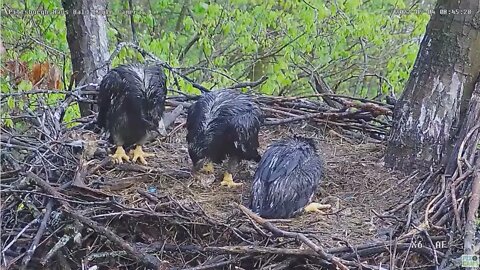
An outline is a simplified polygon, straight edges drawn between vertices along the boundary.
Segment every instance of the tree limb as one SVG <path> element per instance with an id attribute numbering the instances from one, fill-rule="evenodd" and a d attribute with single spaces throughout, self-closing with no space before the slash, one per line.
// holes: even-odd
<path id="1" fill-rule="evenodd" d="M 185 56 L 194 44 L 198 41 L 200 37 L 199 33 L 196 33 L 193 37 L 187 44 L 184 49 L 180 52 L 178 56 L 179 62 L 182 62 Z"/>

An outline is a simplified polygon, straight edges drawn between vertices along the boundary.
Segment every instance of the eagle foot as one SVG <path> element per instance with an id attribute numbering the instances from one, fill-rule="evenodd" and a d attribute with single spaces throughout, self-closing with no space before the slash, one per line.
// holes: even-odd
<path id="1" fill-rule="evenodd" d="M 222 186 L 226 186 L 230 188 L 242 186 L 244 184 L 242 183 L 237 183 L 233 181 L 233 177 L 231 173 L 225 172 L 224 175 L 224 177 L 221 183 L 220 183 Z"/>
<path id="2" fill-rule="evenodd" d="M 307 214 L 308 213 L 314 212 L 322 214 L 324 214 L 324 212 L 322 210 L 326 209 L 330 209 L 332 206 L 329 204 L 322 204 L 313 202 L 309 204 L 304 208 L 304 210 Z"/>
<path id="3" fill-rule="evenodd" d="M 209 162 L 208 163 L 204 165 L 204 166 L 201 170 L 202 173 L 209 174 L 213 174 L 214 172 L 214 168 L 213 163 Z"/>
<path id="4" fill-rule="evenodd" d="M 132 154 L 133 154 L 132 161 L 135 162 L 138 160 L 144 165 L 147 165 L 147 163 L 145 159 L 147 157 L 151 157 L 155 156 L 155 154 L 143 152 L 142 146 L 139 145 L 138 144 L 134 150 L 129 153 Z"/>
<path id="5" fill-rule="evenodd" d="M 128 161 L 130 160 L 129 156 L 128 156 L 122 146 L 117 146 L 116 152 L 112 155 L 110 155 L 110 156 L 116 164 L 117 163 L 123 163 L 123 160 Z"/>

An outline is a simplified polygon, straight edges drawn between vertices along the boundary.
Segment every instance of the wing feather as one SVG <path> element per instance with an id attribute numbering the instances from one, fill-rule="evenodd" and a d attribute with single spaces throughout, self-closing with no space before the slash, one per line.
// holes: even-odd
<path id="1" fill-rule="evenodd" d="M 122 84 L 122 79 L 118 73 L 110 71 L 106 74 L 102 80 L 99 87 L 98 100 L 97 99 L 99 112 L 98 111 L 97 122 L 98 126 L 106 129 L 107 125 L 108 112 L 110 111 L 111 107 L 115 102 L 111 102 L 115 95 L 113 94 L 118 95 L 118 93 L 115 94 L 116 89 L 120 89 Z"/>
<path id="2" fill-rule="evenodd" d="M 297 139 L 288 139 L 276 143 L 270 146 L 264 154 L 255 173 L 251 193 L 251 197 L 250 206 L 253 211 L 265 217 L 276 218 L 288 218 L 293 216 L 306 205 L 314 194 L 317 188 L 322 175 L 323 165 L 321 159 L 315 152 L 315 148 L 309 144 Z"/>
<path id="3" fill-rule="evenodd" d="M 232 90 L 220 90 L 210 92 L 203 95 L 189 110 L 187 118 L 187 139 L 190 155 L 194 163 L 198 160 L 207 157 L 218 161 L 222 159 L 227 155 L 236 155 L 243 159 L 254 159 L 259 158 L 257 150 L 258 146 L 258 135 L 261 123 L 263 123 L 262 113 L 257 104 L 254 103 L 248 95 L 242 94 Z"/>

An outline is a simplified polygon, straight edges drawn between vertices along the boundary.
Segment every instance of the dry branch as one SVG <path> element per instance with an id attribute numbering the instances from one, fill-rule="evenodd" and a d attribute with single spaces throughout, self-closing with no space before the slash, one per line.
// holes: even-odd
<path id="1" fill-rule="evenodd" d="M 31 172 L 28 172 L 27 175 L 41 187 L 46 191 L 52 195 L 58 200 L 63 207 L 63 211 L 69 215 L 83 224 L 91 228 L 98 233 L 104 235 L 105 237 L 119 246 L 129 254 L 133 259 L 137 259 L 143 264 L 148 267 L 152 268 L 157 269 L 161 266 L 161 262 L 157 258 L 150 255 L 142 253 L 137 250 L 125 241 L 110 230 L 100 225 L 96 222 L 87 217 L 79 214 L 74 210 L 72 208 L 70 204 L 64 200 L 62 195 L 58 191 L 45 181 L 36 175 Z"/>
<path id="2" fill-rule="evenodd" d="M 150 268 L 169 265 L 155 258 L 156 253 L 167 256 L 166 260 L 175 264 L 175 268 L 211 269 L 236 263 L 247 264 L 257 261 L 266 261 L 270 265 L 281 268 L 307 258 L 311 261 L 328 267 L 334 264 L 341 269 L 361 267 L 369 269 L 368 265 L 357 263 L 357 252 L 373 259 L 377 254 L 365 251 L 360 247 L 354 251 L 350 249 L 326 251 L 316 244 L 303 233 L 280 230 L 270 222 L 262 224 L 249 215 L 250 221 L 237 217 L 230 221 L 215 219 L 207 215 L 197 203 L 169 196 L 159 196 L 154 192 L 138 190 L 136 199 L 127 200 L 101 188 L 114 182 L 110 179 L 103 179 L 106 173 L 114 171 L 117 175 L 130 174 L 155 178 L 164 177 L 173 181 L 180 181 L 191 178 L 190 168 L 172 167 L 162 163 L 155 167 L 143 166 L 129 163 L 113 166 L 106 155 L 107 141 L 98 134 L 92 137 L 84 128 L 94 123 L 94 116 L 76 120 L 80 125 L 74 128 L 68 128 L 61 123 L 65 109 L 78 101 L 96 103 L 81 97 L 85 95 L 96 96 L 97 84 L 62 92 L 66 97 L 59 107 L 38 109 L 30 114 L 36 121 L 31 123 L 33 128 L 29 134 L 33 139 L 17 136 L 15 129 L 3 132 L 0 142 L 14 157 L 8 159 L 13 165 L 6 170 L 15 184 L 15 189 L 38 199 L 34 200 L 34 206 L 40 209 L 45 208 L 41 201 L 53 201 L 63 206 L 57 210 L 64 213 L 57 218 L 44 216 L 47 229 L 37 230 L 40 243 L 28 242 L 31 247 L 36 246 L 35 254 L 43 254 L 39 263 L 44 267 L 56 260 L 80 261 L 61 251 L 72 244 L 78 247 L 92 249 L 90 258 L 98 265 L 110 260 L 116 260 L 119 265 L 135 261 Z M 280 124 L 288 122 L 306 121 L 362 131 L 368 134 L 386 134 L 389 124 L 379 124 L 374 121 L 388 121 L 390 108 L 373 102 L 359 101 L 348 104 L 348 98 L 332 96 L 341 106 L 333 109 L 320 100 L 315 100 L 308 97 L 275 97 L 255 94 L 251 92 L 262 107 L 267 117 L 267 124 Z M 166 105 L 172 107 L 163 119 L 167 129 L 199 96 L 182 94 L 178 96 L 169 96 Z M 135 229 L 140 224 L 156 224 L 168 230 L 161 232 L 169 239 L 155 244 L 140 227 L 134 232 L 136 239 L 143 239 L 143 244 L 149 243 L 148 248 L 137 243 L 122 232 L 125 228 L 124 222 Z M 226 88 L 233 89 L 248 87 L 252 88 L 264 82 L 263 78 L 256 82 L 241 82 Z M 16 97 L 36 95 L 40 97 L 53 93 L 48 90 L 42 90 L 35 93 L 19 93 Z M 33 220 L 28 216 L 23 216 L 26 230 L 17 229 L 24 232 L 32 227 L 27 226 Z M 295 257 L 289 264 L 279 264 L 279 258 Z M 15 254 L 26 261 L 30 260 L 29 265 L 37 263 L 23 254 Z M 375 246 L 374 251 L 384 252 L 387 244 L 383 243 L 381 247 Z M 173 232 L 185 235 L 177 242 L 177 236 L 169 236 Z M 276 243 L 271 242 L 269 231 L 277 236 Z M 63 227 L 48 227 L 60 222 L 67 224 Z M 220 261 L 209 261 L 210 256 L 220 257 Z M 122 181 L 126 184 L 126 179 L 114 179 L 121 187 Z M 32 180 L 36 185 L 29 185 L 23 178 Z M 176 132 L 184 124 L 179 124 L 170 133 Z M 189 262 L 188 256 L 194 256 L 198 260 Z M 20 162 L 16 161 L 19 152 L 23 153 Z M 13 229 L 17 224 L 3 225 Z M 96 239 L 93 245 L 89 242 L 91 237 Z M 301 242 L 310 248 L 300 248 Z M 17 238 L 23 241 L 23 232 Z M 84 233 L 87 227 L 93 231 Z M 266 245 L 253 245 L 258 242 Z M 384 114 L 375 114 L 378 110 Z M 191 232 L 203 232 L 197 235 Z M 169 141 L 168 136 L 162 140 Z M 55 232 L 63 232 L 61 236 Z"/>
<path id="3" fill-rule="evenodd" d="M 43 219 L 42 220 L 39 228 L 32 242 L 30 247 L 27 251 L 25 256 L 22 261 L 22 265 L 21 269 L 27 269 L 27 266 L 31 259 L 44 233 L 47 226 L 47 223 L 50 217 L 51 211 L 52 213 L 53 204 L 53 200 L 49 200 L 47 204 Z"/>
<path id="4" fill-rule="evenodd" d="M 103 235 L 108 239 L 116 244 L 124 250 L 130 255 L 132 259 L 138 260 L 147 267 L 155 269 L 159 269 L 162 264 L 157 258 L 151 255 L 143 253 L 137 250 L 124 240 L 110 230 L 100 225 L 96 222 L 88 218 L 78 214 L 72 209 L 67 208 L 63 210 L 72 217 L 76 219 L 85 225 L 93 229 L 94 231 Z"/>
<path id="5" fill-rule="evenodd" d="M 372 266 L 385 259 L 395 246 L 397 253 L 406 251 L 430 259 L 436 254 L 440 260 L 445 254 L 429 247 L 410 248 L 412 236 L 385 241 L 376 239 L 366 244 L 354 245 L 342 242 L 342 246 L 325 249 L 315 241 L 315 234 L 277 226 L 259 217 L 243 206 L 238 206 L 248 218 L 242 215 L 224 218 L 210 216 L 194 198 L 183 198 L 164 192 L 159 183 L 174 183 L 189 192 L 191 175 L 189 166 L 176 164 L 185 163 L 186 149 L 177 149 L 179 156 L 162 156 L 154 167 L 128 163 L 112 166 L 107 155 L 108 144 L 103 136 L 88 130 L 95 122 L 94 116 L 74 120 L 75 127 L 67 127 L 63 120 L 65 109 L 79 102 L 94 104 L 99 85 L 91 84 L 66 91 L 41 89 L 22 93 L 0 94 L 3 103 L 7 97 L 23 98 L 35 96 L 39 103 L 39 107 L 10 116 L 17 121 L 27 124 L 27 131 L 3 128 L 0 140 L 2 149 L 2 179 L 2 196 L 2 207 L 2 212 L 19 219 L 2 222 L 2 231 L 13 232 L 1 250 L 9 257 L 4 261 L 8 265 L 23 260 L 23 264 L 31 268 L 47 268 L 49 263 L 71 263 L 70 268 L 77 269 L 80 265 L 87 269 L 93 266 L 108 268 L 123 266 L 174 269 L 212 269 L 235 265 L 247 269 L 253 265 L 259 265 L 272 269 L 288 269 L 300 264 L 322 265 L 339 269 L 385 269 Z M 317 125 L 335 127 L 336 133 L 341 134 L 341 129 L 357 131 L 360 138 L 366 135 L 384 139 L 390 126 L 392 106 L 376 101 L 333 94 L 327 89 L 313 95 L 294 97 L 276 97 L 255 93 L 252 89 L 266 81 L 266 77 L 254 82 L 237 82 L 222 89 L 250 88 L 249 92 L 260 105 L 266 116 L 266 125 L 279 125 L 302 121 Z M 184 127 L 184 112 L 200 96 L 183 93 L 177 82 L 169 91 L 179 96 L 168 96 L 166 103 L 168 111 L 164 117 L 165 127 L 175 126 L 169 134 L 174 134 Z M 187 69 L 173 67 L 132 43 L 120 43 L 106 64 L 108 65 L 123 47 L 131 47 L 170 70 L 175 80 L 180 76 L 203 92 L 210 91 L 182 73 L 203 69 L 199 66 Z M 440 195 L 431 205 L 432 213 L 426 218 L 435 225 L 449 202 Z M 460 197 L 460 190 L 468 190 L 466 183 L 474 173 L 467 169 L 457 175 L 455 189 Z M 429 193 L 438 195 L 438 187 L 416 196 L 411 205 L 413 216 L 417 205 L 426 201 Z M 47 106 L 43 100 L 51 94 L 65 94 L 65 99 L 55 106 Z M 150 145 L 160 148 L 171 147 L 173 138 L 169 135 Z M 411 200 L 388 215 L 392 215 L 410 205 Z M 399 223 L 405 219 L 397 217 L 387 219 Z M 459 204 L 460 214 L 467 203 Z M 22 243 L 26 243 L 24 252 L 19 251 Z M 316 78 L 315 84 L 322 84 L 322 78 Z M 437 235 L 429 235 L 428 239 L 438 239 Z M 24 204 L 28 210 L 17 211 Z M 475 197 L 469 203 L 475 207 Z M 117 185 L 116 189 L 105 188 Z M 133 187 L 132 182 L 141 184 Z M 325 88 L 329 85 L 316 86 Z"/>
<path id="6" fill-rule="evenodd" d="M 244 206 L 240 205 L 236 205 L 243 213 L 251 218 L 256 222 L 277 236 L 286 237 L 300 240 L 319 255 L 319 257 L 323 259 L 332 263 L 341 269 L 348 269 L 344 264 L 352 265 L 351 262 L 345 261 L 325 252 L 321 247 L 317 245 L 309 239 L 303 234 L 300 233 L 288 232 L 280 229 L 271 223 L 260 217 Z"/>

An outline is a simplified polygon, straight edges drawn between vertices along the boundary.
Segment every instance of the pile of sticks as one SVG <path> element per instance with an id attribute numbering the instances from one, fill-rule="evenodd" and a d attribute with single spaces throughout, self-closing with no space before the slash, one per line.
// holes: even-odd
<path id="1" fill-rule="evenodd" d="M 444 244 L 445 253 L 436 251 L 434 255 L 435 265 L 439 265 L 440 269 L 461 267 L 460 255 L 475 255 L 480 253 L 480 229 L 478 217 L 480 202 L 480 152 L 478 148 L 480 144 L 480 125 L 478 121 L 480 117 L 480 81 L 476 86 L 471 99 L 467 116 L 461 128 L 459 138 L 464 138 L 456 143 L 450 156 L 445 159 L 444 165 L 438 169 L 420 177 L 421 181 L 412 196 L 387 213 L 386 216 L 394 215 L 407 217 L 403 222 L 403 228 L 397 233 L 405 237 L 410 237 L 416 235 L 422 235 L 426 243 L 433 248 L 436 244 L 431 239 L 430 233 L 449 236 L 448 242 Z M 463 242 L 459 240 L 463 237 Z"/>
<path id="2" fill-rule="evenodd" d="M 146 168 L 142 166 L 128 164 L 113 166 L 108 156 L 98 159 L 98 149 L 105 151 L 106 142 L 101 136 L 84 128 L 93 124 L 95 117 L 90 116 L 77 120 L 81 124 L 69 129 L 62 120 L 66 108 L 76 102 L 96 102 L 82 96 L 95 94 L 96 85 L 89 85 L 65 94 L 65 100 L 58 106 L 47 106 L 42 97 L 51 93 L 47 90 L 36 90 L 29 92 L 2 95 L 2 99 L 11 96 L 19 97 L 37 95 L 36 100 L 39 105 L 36 109 L 12 115 L 14 122 L 25 128 L 3 128 L 0 142 L 3 149 L 1 162 L 2 176 L 1 190 L 2 198 L 2 265 L 8 268 L 47 267 L 58 263 L 70 265 L 71 269 L 105 266 L 119 265 L 138 264 L 151 269 L 166 269 L 177 268 L 208 269 L 236 263 L 247 266 L 256 264 L 275 265 L 277 270 L 299 263 L 317 263 L 324 266 L 335 265 L 341 269 L 369 265 L 356 260 L 363 254 L 370 256 L 373 250 L 383 252 L 390 249 L 388 244 L 381 242 L 355 247 L 344 247 L 326 250 L 304 233 L 284 231 L 257 216 L 241 205 L 236 205 L 239 215 L 229 220 L 215 220 L 207 215 L 195 201 L 187 202 L 169 195 L 161 196 L 142 190 L 137 190 L 144 202 L 142 208 L 133 207 L 125 202 L 125 198 L 117 198 L 85 184 L 85 179 L 101 170 L 110 169 L 156 173 L 180 179 L 190 177 L 190 172 L 165 168 Z M 379 118 L 391 116 L 391 108 L 384 104 L 331 95 L 344 108 L 334 109 L 320 101 L 321 95 L 310 97 L 278 97 L 254 95 L 267 116 L 266 125 L 276 125 L 302 121 L 314 123 L 325 123 L 348 129 L 361 130 L 368 134 L 385 135 L 387 125 L 380 124 Z M 199 96 L 183 95 L 168 97 L 167 105 L 177 108 L 167 115 L 166 126 L 170 125 Z M 140 223 L 156 224 L 152 235 L 147 231 L 130 231 L 129 228 L 140 228 Z M 96 142 L 96 152 L 91 150 L 91 142 Z M 165 237 L 160 241 L 151 241 L 160 235 Z M 182 239 L 177 234 L 185 234 Z"/>
<path id="3" fill-rule="evenodd" d="M 432 245 L 415 246 L 413 241 L 421 235 L 430 243 L 449 240 L 443 236 L 430 235 L 428 228 L 443 229 L 451 216 L 455 218 L 457 226 L 471 227 L 470 213 L 464 214 L 465 201 L 456 206 L 452 216 L 445 215 L 445 197 L 436 196 L 426 204 L 423 226 L 418 226 L 412 217 L 431 194 L 450 192 L 455 203 L 454 195 L 459 196 L 474 182 L 478 191 L 478 181 L 470 181 L 476 175 L 466 162 L 457 168 L 449 183 L 428 186 L 428 178 L 444 179 L 438 171 L 426 176 L 413 198 L 388 213 L 378 214 L 383 218 L 396 220 L 400 228 L 390 235 L 390 240 L 380 240 L 354 246 L 344 242 L 342 246 L 326 249 L 309 233 L 281 229 L 272 222 L 263 219 L 241 205 L 234 205 L 237 213 L 224 220 L 218 220 L 208 215 L 197 202 L 176 197 L 170 194 L 153 193 L 139 188 L 135 206 L 129 198 L 113 196 L 87 184 L 85 179 L 106 170 L 120 170 L 167 175 L 175 179 L 190 178 L 190 172 L 160 167 L 153 168 L 129 164 L 113 166 L 109 157 L 93 149 L 106 149 L 105 139 L 89 129 L 94 125 L 95 114 L 76 120 L 77 126 L 68 128 L 62 119 L 69 105 L 81 102 L 95 104 L 97 85 L 90 84 L 66 91 L 37 90 L 21 93 L 1 94 L 2 103 L 9 97 L 21 98 L 36 95 L 37 107 L 10 116 L 16 124 L 14 128 L 3 128 L 0 143 L 2 148 L 1 159 L 2 230 L 1 265 L 7 269 L 38 269 L 63 264 L 65 269 L 129 268 L 144 267 L 150 269 L 216 269 L 233 265 L 247 269 L 287 269 L 300 265 L 319 265 L 327 268 L 346 269 L 389 269 L 414 253 L 431 260 L 439 261 L 447 256 Z M 296 97 L 275 97 L 256 94 L 251 91 L 267 116 L 266 125 L 281 125 L 303 121 L 342 129 L 347 134 L 363 134 L 380 140 L 385 139 L 390 125 L 393 106 L 381 102 L 325 93 Z M 167 97 L 167 106 L 174 108 L 166 122 L 171 125 L 199 96 L 183 93 L 176 82 L 177 89 L 170 89 L 175 95 Z M 52 93 L 64 93 L 66 99 L 54 106 L 48 106 L 41 97 Z M 182 77 L 203 92 L 211 91 L 189 79 L 176 69 L 161 62 L 175 76 Z M 229 89 L 252 88 L 264 82 L 263 78 L 256 82 L 235 84 Z M 408 214 L 408 220 L 400 219 L 405 208 Z M 390 254 L 404 254 L 396 258 Z"/>

